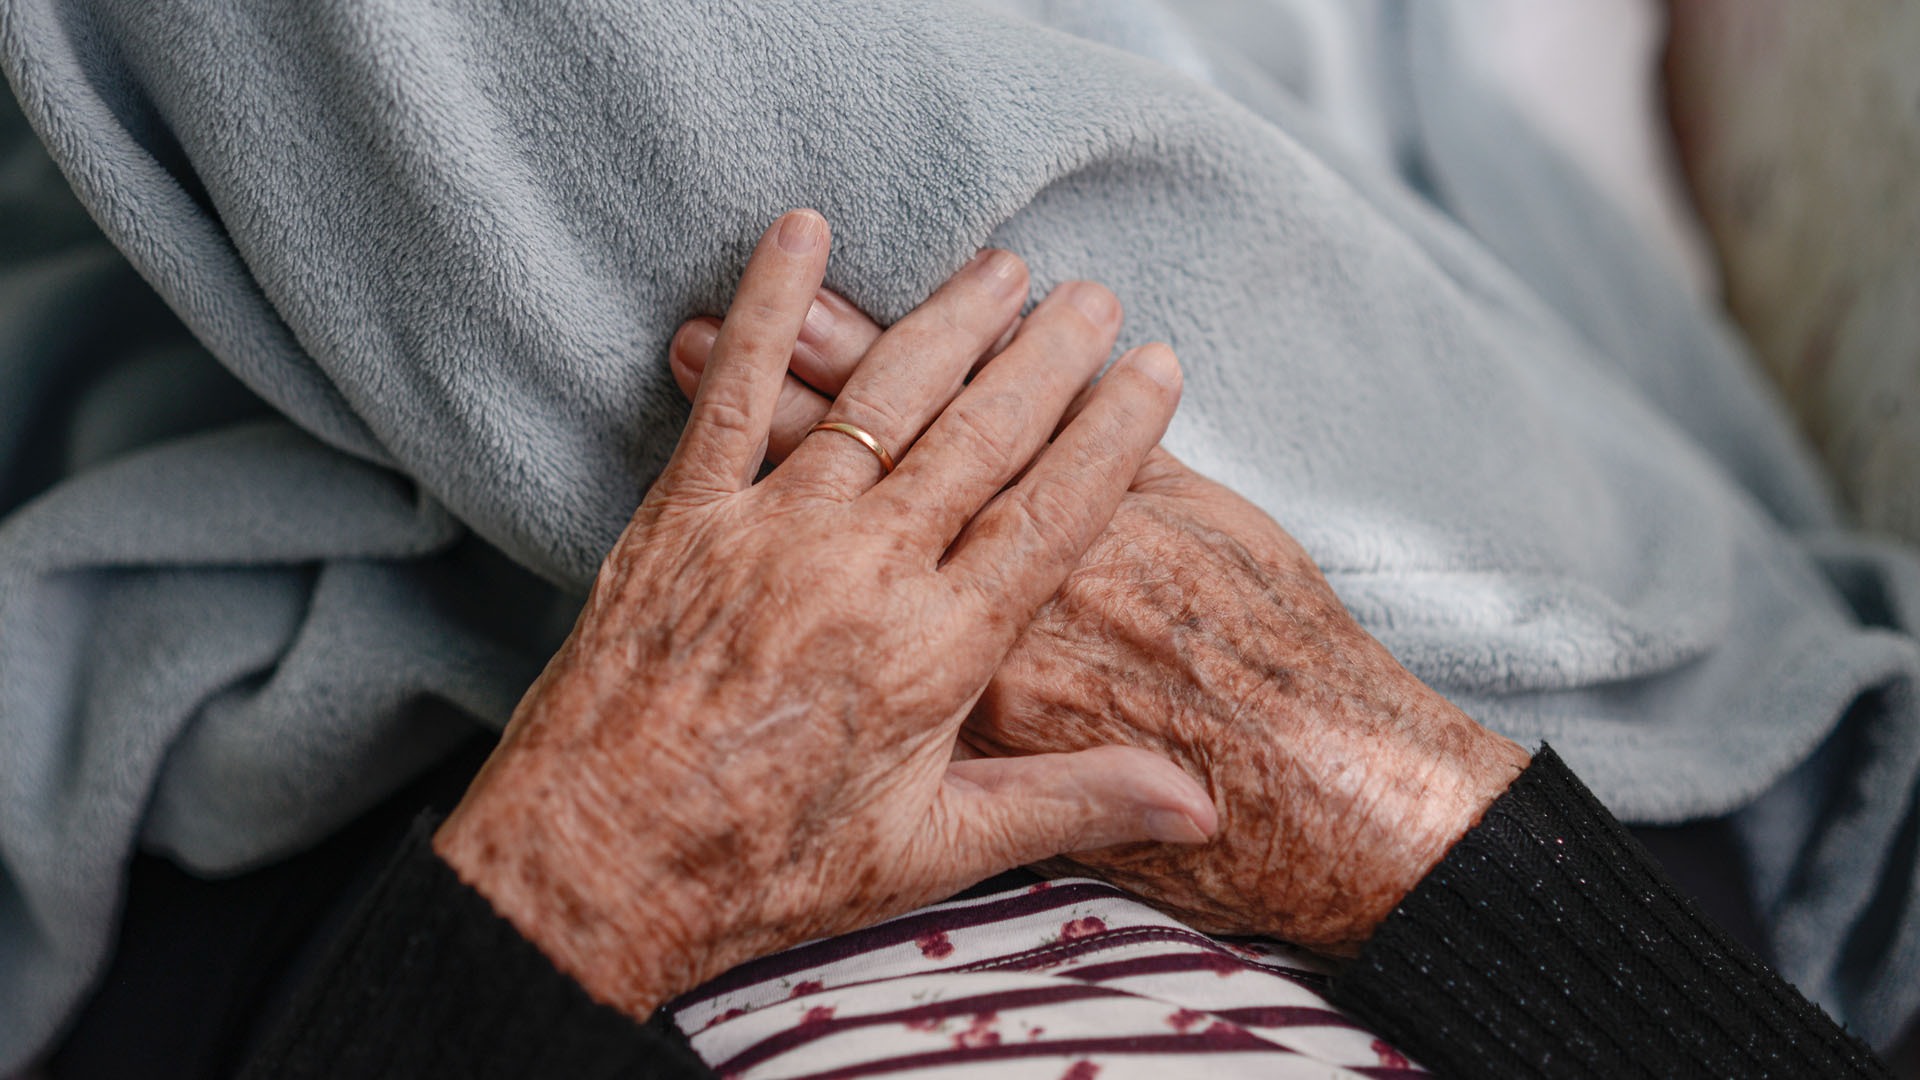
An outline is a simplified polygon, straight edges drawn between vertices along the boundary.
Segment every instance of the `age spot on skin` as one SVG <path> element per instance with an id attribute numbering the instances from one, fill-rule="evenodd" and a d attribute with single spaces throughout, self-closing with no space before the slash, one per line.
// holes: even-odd
<path id="1" fill-rule="evenodd" d="M 1258 665 L 1258 669 L 1267 686 L 1274 691 L 1282 693 L 1291 693 L 1297 681 L 1297 673 L 1291 668 L 1280 664 L 1267 663 Z"/>
<path id="2" fill-rule="evenodd" d="M 701 836 L 694 838 L 674 855 L 674 870 L 681 878 L 702 879 L 711 876 L 716 868 L 739 864 L 745 854 L 741 836 L 732 828 L 720 828 Z"/>
<path id="3" fill-rule="evenodd" d="M 595 918 L 583 896 L 563 880 L 555 880 L 551 886 L 558 904 L 558 915 L 567 929 L 577 934 L 589 929 Z"/>

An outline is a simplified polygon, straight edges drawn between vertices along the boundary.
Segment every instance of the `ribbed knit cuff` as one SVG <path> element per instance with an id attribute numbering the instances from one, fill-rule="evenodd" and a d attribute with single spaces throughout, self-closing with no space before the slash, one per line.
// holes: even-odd
<path id="1" fill-rule="evenodd" d="M 1887 1077 L 1867 1048 L 1715 926 L 1671 884 L 1657 864 L 1546 746 L 1512 785 L 1389 917 L 1334 984 L 1334 1000 L 1441 1075 L 1484 1077 Z"/>
<path id="2" fill-rule="evenodd" d="M 526 1077 L 708 1078 L 712 1076 L 663 1013 L 644 1026 L 592 1000 L 435 855 L 430 844 L 438 819 L 424 814 L 317 974 L 246 1074 L 250 1080 L 280 1078 L 404 1077 L 413 1080 Z"/>

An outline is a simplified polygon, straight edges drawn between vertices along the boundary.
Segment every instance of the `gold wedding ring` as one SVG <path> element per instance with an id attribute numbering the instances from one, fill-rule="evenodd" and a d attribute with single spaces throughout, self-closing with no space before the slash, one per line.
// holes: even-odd
<path id="1" fill-rule="evenodd" d="M 824 430 L 837 432 L 854 438 L 872 452 L 878 460 L 886 474 L 890 474 L 895 468 L 893 456 L 869 433 L 856 425 L 842 422 L 821 422 L 811 428 L 809 434 Z"/>

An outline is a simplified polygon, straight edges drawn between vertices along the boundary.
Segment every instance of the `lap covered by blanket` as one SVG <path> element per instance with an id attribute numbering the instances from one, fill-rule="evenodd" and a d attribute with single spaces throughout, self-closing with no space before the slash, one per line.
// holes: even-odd
<path id="1" fill-rule="evenodd" d="M 140 846 L 210 875 L 257 865 L 312 843 L 446 750 L 473 722 L 498 726 L 561 634 L 594 569 L 674 443 L 685 412 L 663 355 L 684 318 L 721 311 L 755 235 L 784 208 L 816 206 L 836 227 L 828 283 L 884 322 L 899 317 L 987 242 L 1024 255 L 1039 289 L 1080 276 L 1108 282 L 1127 306 L 1125 341 L 1169 340 L 1188 372 L 1169 447 L 1272 513 L 1316 557 L 1351 610 L 1411 669 L 1489 725 L 1526 743 L 1547 738 L 1623 818 L 1658 823 L 1733 812 L 1755 844 L 1755 891 L 1784 972 L 1858 1031 L 1884 1045 L 1920 1001 L 1920 901 L 1914 875 L 1920 565 L 1909 551 L 1846 536 L 1809 459 L 1735 340 L 1469 61 L 1470 9 L 1449 3 L 1007 1 L 452 4 L 413 0 L 0 0 L 0 59 L 26 122 L 7 120 L 0 303 L 0 889 L 0 1073 L 44 1049 L 104 963 L 126 859 Z"/>

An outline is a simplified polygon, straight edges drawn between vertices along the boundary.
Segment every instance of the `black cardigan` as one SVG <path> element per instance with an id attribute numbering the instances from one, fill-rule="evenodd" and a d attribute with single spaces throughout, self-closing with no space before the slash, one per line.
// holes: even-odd
<path id="1" fill-rule="evenodd" d="M 1443 1077 L 1887 1077 L 1868 1049 L 1712 924 L 1674 888 L 1654 860 L 1544 746 L 1529 767 L 1393 913 L 1333 984 L 1332 999 Z M 711 1078 L 664 1012 L 642 1026 L 594 1002 L 435 857 L 429 844 L 432 821 L 422 820 L 247 1075 L 254 1078 Z"/>

